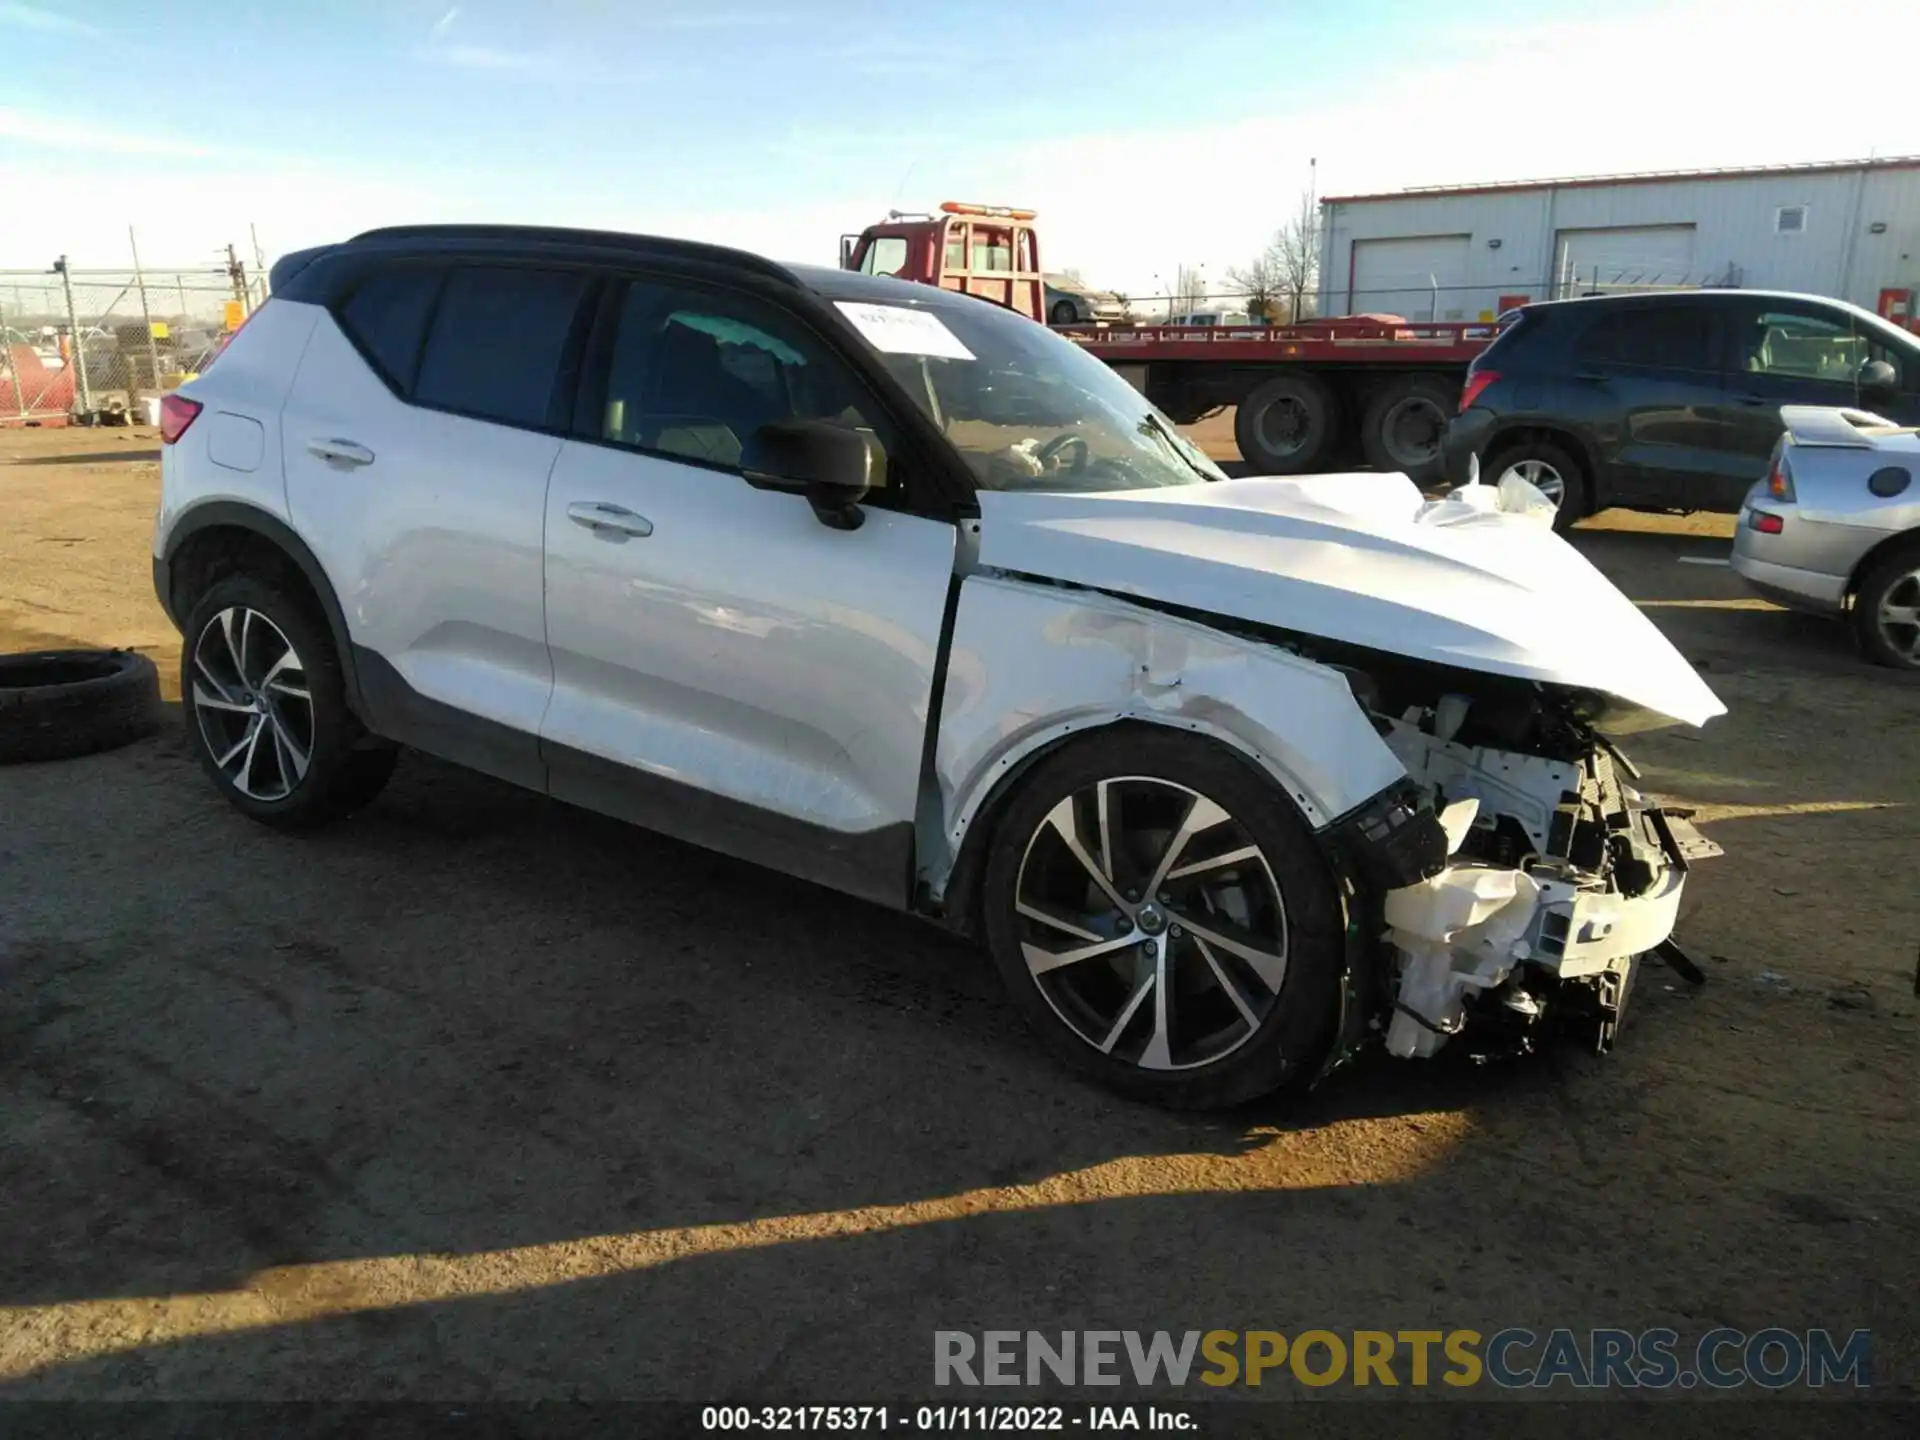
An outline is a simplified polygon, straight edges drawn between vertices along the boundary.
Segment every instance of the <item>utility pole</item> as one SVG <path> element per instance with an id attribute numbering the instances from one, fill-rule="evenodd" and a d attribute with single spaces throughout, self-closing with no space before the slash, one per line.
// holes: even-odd
<path id="1" fill-rule="evenodd" d="M 81 415 L 91 415 L 94 410 L 86 364 L 84 337 L 79 332 L 67 256 L 62 255 L 54 263 L 54 271 L 61 276 L 68 324 L 69 348 L 76 375 L 75 403 Z"/>
<path id="2" fill-rule="evenodd" d="M 234 298 L 242 304 L 243 314 L 250 310 L 245 261 L 240 258 L 234 245 L 230 243 L 226 246 L 228 275 L 232 286 Z"/>
<path id="3" fill-rule="evenodd" d="M 161 389 L 161 374 L 157 344 L 148 296 L 137 248 L 134 228 L 129 226 L 129 242 L 133 260 L 135 280 L 140 300 L 142 316 L 146 331 L 147 349 L 151 374 L 151 382 L 155 395 L 159 394 Z"/>

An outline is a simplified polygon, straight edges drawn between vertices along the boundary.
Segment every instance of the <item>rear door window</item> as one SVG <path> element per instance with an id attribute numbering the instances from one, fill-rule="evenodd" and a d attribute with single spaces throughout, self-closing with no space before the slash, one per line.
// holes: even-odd
<path id="1" fill-rule="evenodd" d="M 1669 307 L 1624 308 L 1605 311 L 1591 320 L 1577 347 L 1580 364 L 1710 371 L 1715 369 L 1717 321 L 1710 307 L 1699 305 L 1676 305 Z"/>
<path id="2" fill-rule="evenodd" d="M 412 392 L 426 328 L 445 273 L 445 266 L 430 264 L 395 264 L 375 270 L 356 287 L 340 310 L 338 323 L 390 386 L 403 395 Z"/>
<path id="3" fill-rule="evenodd" d="M 589 282 L 586 276 L 572 272 L 500 267 L 462 266 L 449 273 L 427 338 L 413 397 L 415 402 L 505 424 L 537 428 L 551 424 L 562 367 Z"/>

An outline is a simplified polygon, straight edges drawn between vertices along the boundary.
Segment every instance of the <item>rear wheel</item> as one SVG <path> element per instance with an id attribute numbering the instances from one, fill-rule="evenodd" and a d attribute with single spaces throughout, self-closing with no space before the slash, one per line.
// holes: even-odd
<path id="1" fill-rule="evenodd" d="M 1289 374 L 1275 377 L 1256 388 L 1237 407 L 1234 435 L 1244 461 L 1260 474 L 1296 474 L 1310 472 L 1330 453 L 1338 419 L 1338 407 L 1332 391 L 1314 376 Z"/>
<path id="2" fill-rule="evenodd" d="M 1362 441 L 1369 464 L 1378 470 L 1403 472 L 1417 484 L 1426 485 L 1440 478 L 1443 463 L 1441 448 L 1448 422 L 1458 400 L 1458 387 L 1433 376 L 1410 376 L 1390 382 L 1372 399 L 1362 423 Z"/>
<path id="3" fill-rule="evenodd" d="M 1239 759 L 1189 735 L 1132 728 L 1098 735 L 1039 765 L 1013 798 L 996 831 L 983 891 L 986 935 L 1009 992 L 1046 1045 L 1068 1063 L 1125 1093 L 1182 1109 L 1236 1104 L 1311 1074 L 1327 1048 L 1335 1017 L 1342 944 L 1339 902 L 1328 869 L 1305 826 L 1283 797 Z"/>
<path id="4" fill-rule="evenodd" d="M 329 632 L 301 599 L 269 578 L 238 574 L 217 582 L 196 602 L 184 628 L 181 691 L 189 741 L 202 765 L 232 805 L 262 823 L 289 830 L 315 828 L 363 806 L 385 785 L 395 764 L 396 747 L 367 735 L 347 706 L 343 678 Z"/>
<path id="5" fill-rule="evenodd" d="M 1856 635 L 1864 654 L 1875 663 L 1901 669 L 1920 670 L 1920 545 L 1907 545 L 1881 558 L 1868 569 L 1856 594 L 1853 611 Z"/>
<path id="6" fill-rule="evenodd" d="M 1484 482 L 1497 486 L 1501 480 L 1511 475 L 1535 487 L 1556 504 L 1554 529 L 1564 532 L 1589 512 L 1590 496 L 1587 478 L 1581 466 L 1565 448 L 1546 440 L 1527 439 L 1503 446 L 1494 452 L 1482 469 L 1481 476 Z"/>

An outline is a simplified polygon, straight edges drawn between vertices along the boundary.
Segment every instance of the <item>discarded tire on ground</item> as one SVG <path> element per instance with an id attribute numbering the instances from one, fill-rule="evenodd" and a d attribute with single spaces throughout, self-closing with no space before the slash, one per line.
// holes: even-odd
<path id="1" fill-rule="evenodd" d="M 118 747 L 155 732 L 162 722 L 156 665 L 146 656 L 123 650 L 52 650 L 0 656 L 0 764 L 76 757 Z"/>

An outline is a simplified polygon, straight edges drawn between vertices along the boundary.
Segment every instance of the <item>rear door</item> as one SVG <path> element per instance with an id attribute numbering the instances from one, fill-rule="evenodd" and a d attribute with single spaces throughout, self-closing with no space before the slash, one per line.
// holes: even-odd
<path id="1" fill-rule="evenodd" d="M 392 261 L 368 273 L 337 309 L 317 322 L 282 419 L 290 514 L 333 583 L 345 615 L 369 719 L 385 735 L 521 783 L 540 786 L 537 733 L 553 683 L 545 636 L 542 530 L 548 477 L 559 451 L 562 413 L 570 401 L 568 369 L 592 283 L 579 272 L 532 267 Z"/>
<path id="2" fill-rule="evenodd" d="M 895 906 L 904 904 L 932 689 L 957 542 L 954 524 L 916 514 L 909 473 L 881 406 L 820 332 L 773 300 L 711 284 L 638 276 L 609 297 L 595 333 L 576 437 L 562 446 L 546 511 L 548 629 L 556 686 L 541 734 L 553 795 Z M 857 530 L 829 529 L 801 495 L 754 486 L 744 474 L 762 423 L 825 418 L 865 433 L 887 485 L 871 494 Z"/>
<path id="3" fill-rule="evenodd" d="M 1683 301 L 1670 304 L 1597 305 L 1573 348 L 1569 403 L 1590 420 L 1594 441 L 1608 470 L 1604 487 L 1607 502 L 1712 509 L 1731 463 L 1722 415 L 1718 320 L 1710 306 Z"/>

